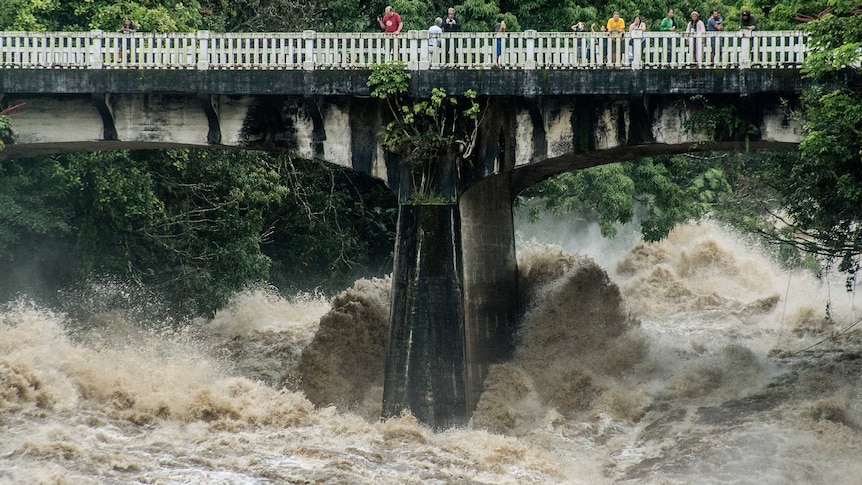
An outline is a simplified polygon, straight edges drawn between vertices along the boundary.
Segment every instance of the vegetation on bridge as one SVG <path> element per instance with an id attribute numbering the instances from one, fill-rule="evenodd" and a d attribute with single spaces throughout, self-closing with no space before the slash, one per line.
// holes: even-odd
<path id="1" fill-rule="evenodd" d="M 461 96 L 449 96 L 443 88 L 434 88 L 428 100 L 410 100 L 406 97 L 410 75 L 403 62 L 390 62 L 374 66 L 368 80 L 371 96 L 385 101 L 393 119 L 383 130 L 382 143 L 400 163 L 408 165 L 411 178 L 411 190 L 410 203 L 423 204 L 445 202 L 445 191 L 441 185 L 445 177 L 441 172 L 448 161 L 459 164 L 468 160 L 473 148 L 480 122 L 481 111 L 476 92 L 470 89 Z M 456 190 L 454 186 L 448 191 L 454 194 Z"/>

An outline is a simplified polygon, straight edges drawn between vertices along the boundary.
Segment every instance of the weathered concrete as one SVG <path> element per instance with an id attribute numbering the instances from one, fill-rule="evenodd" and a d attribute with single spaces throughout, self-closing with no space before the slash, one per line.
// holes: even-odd
<path id="1" fill-rule="evenodd" d="M 78 94 L 48 95 L 5 94 L 3 104 L 7 106 L 22 103 L 24 113 L 13 120 L 14 138 L 0 154 L 0 158 L 14 158 L 62 152 L 177 147 L 241 148 L 287 152 L 299 158 L 322 160 L 355 169 L 385 181 L 394 188 L 398 186 L 399 168 L 391 163 L 377 139 L 388 114 L 384 104 L 373 98 L 338 96 L 248 96 L 149 93 L 145 94 Z M 708 146 L 706 137 L 688 130 L 685 123 L 703 108 L 684 94 L 660 95 L 578 95 L 533 97 L 494 96 L 484 100 L 487 106 L 474 157 L 460 175 L 459 190 L 466 190 L 471 184 L 494 174 L 517 171 L 520 188 L 562 171 L 650 155 L 681 153 Z M 704 96 L 714 106 L 735 107 L 754 130 L 718 142 L 736 142 L 739 147 L 780 148 L 797 143 L 802 134 L 801 126 L 788 116 L 782 99 L 795 104 L 799 94 L 780 93 L 743 96 L 734 93 Z"/>
<path id="2" fill-rule="evenodd" d="M 466 358 L 466 404 L 468 412 L 472 413 L 483 390 L 485 378 L 491 365 L 506 361 L 512 356 L 514 335 L 517 325 L 516 317 L 520 314 L 512 203 L 514 198 L 508 173 L 490 177 L 474 185 L 461 196 L 459 203 L 461 222 L 461 240 L 463 265 L 465 349 Z"/>
<path id="3" fill-rule="evenodd" d="M 513 69 L 432 69 L 412 72 L 410 94 L 417 96 L 428 96 L 434 87 L 443 87 L 449 92 L 459 93 L 471 88 L 482 95 L 527 97 L 587 94 L 617 95 L 738 93 L 743 95 L 762 93 L 797 93 L 811 83 L 795 69 L 661 70 L 594 69 L 590 70 L 560 69 L 519 70 Z M 92 70 L 0 69 L 0 93 L 11 94 L 39 93 L 70 94 L 108 93 L 137 94 L 155 93 L 241 95 L 367 96 L 370 92 L 366 84 L 369 70 L 353 70 L 279 71 L 275 70 L 217 70 L 209 71 L 153 69 L 143 70 Z"/>
<path id="4" fill-rule="evenodd" d="M 409 410 L 422 422 L 436 428 L 466 425 L 468 418 L 465 394 L 465 342 L 462 273 L 460 220 L 457 205 L 400 205 L 393 276 L 390 328 L 384 384 L 383 417 L 399 415 L 403 410 Z"/>

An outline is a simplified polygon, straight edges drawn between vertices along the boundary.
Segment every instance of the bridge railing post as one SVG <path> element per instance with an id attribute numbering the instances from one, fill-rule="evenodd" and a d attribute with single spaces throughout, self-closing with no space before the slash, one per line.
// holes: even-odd
<path id="1" fill-rule="evenodd" d="M 418 69 L 421 70 L 426 70 L 430 68 L 431 64 L 437 62 L 436 57 L 440 48 L 440 40 L 439 35 L 432 36 L 428 31 L 417 31 L 418 41 L 419 56 Z"/>
<path id="2" fill-rule="evenodd" d="M 310 71 L 315 69 L 315 63 L 314 52 L 316 32 L 312 30 L 307 30 L 303 32 L 304 46 L 303 62 L 302 63 L 303 69 Z"/>
<path id="3" fill-rule="evenodd" d="M 90 30 L 90 39 L 89 58 L 88 67 L 91 69 L 102 69 L 104 61 L 103 48 L 103 42 L 102 38 L 103 30 Z"/>
<path id="4" fill-rule="evenodd" d="M 406 50 L 407 54 L 406 64 L 408 70 L 416 70 L 420 69 L 420 63 L 419 58 L 420 52 L 428 50 L 420 48 L 420 38 L 419 31 L 413 30 L 407 31 L 407 41 L 408 45 Z M 427 31 L 424 31 L 425 35 L 427 39 Z M 425 69 L 427 69 L 426 65 Z"/>
<path id="5" fill-rule="evenodd" d="M 739 63 L 739 67 L 742 69 L 750 68 L 752 64 L 751 54 L 752 50 L 751 35 L 751 30 L 742 30 L 738 32 L 741 37 L 740 42 Z"/>
<path id="6" fill-rule="evenodd" d="M 197 44 L 196 61 L 196 66 L 197 70 L 208 70 L 209 66 L 209 52 L 210 32 L 207 30 L 203 30 L 196 33 Z"/>
<path id="7" fill-rule="evenodd" d="M 641 30 L 635 30 L 631 32 L 630 38 L 632 52 L 631 65 L 631 69 L 641 69 L 643 65 L 642 58 L 644 43 L 644 32 Z"/>
<path id="8" fill-rule="evenodd" d="M 536 55 L 536 39 L 538 35 L 538 32 L 534 30 L 526 30 L 523 34 L 525 41 L 525 58 L 523 61 L 523 68 L 527 70 L 533 70 L 537 68 Z"/>

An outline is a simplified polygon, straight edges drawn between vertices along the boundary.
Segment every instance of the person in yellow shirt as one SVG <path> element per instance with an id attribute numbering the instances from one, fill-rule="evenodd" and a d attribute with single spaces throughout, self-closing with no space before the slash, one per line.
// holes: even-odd
<path id="1" fill-rule="evenodd" d="M 611 33 L 618 34 L 624 33 L 626 28 L 625 21 L 621 18 L 618 11 L 613 11 L 613 17 L 607 21 L 607 31 Z M 615 64 L 617 61 L 617 55 L 620 50 L 621 42 L 620 36 L 611 36 L 616 38 L 607 39 L 611 45 L 610 54 L 611 52 L 611 63 Z"/>
<path id="2" fill-rule="evenodd" d="M 617 32 L 621 33 L 625 31 L 625 22 L 620 16 L 619 12 L 615 11 L 612 18 L 608 20 L 607 24 L 607 28 L 608 32 L 617 33 Z"/>

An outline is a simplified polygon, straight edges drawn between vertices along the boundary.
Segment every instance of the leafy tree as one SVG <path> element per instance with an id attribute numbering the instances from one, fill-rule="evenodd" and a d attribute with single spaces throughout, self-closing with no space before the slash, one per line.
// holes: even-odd
<path id="1" fill-rule="evenodd" d="M 68 182 L 63 175 L 63 170 L 56 161 L 48 159 L 22 161 L 8 160 L 0 163 L 0 275 L 0 295 L 10 297 L 21 291 L 42 295 L 53 293 L 45 289 L 49 281 L 60 284 L 68 283 L 77 276 L 74 226 L 72 222 L 73 213 L 66 203 L 68 192 Z"/>
<path id="2" fill-rule="evenodd" d="M 862 110 L 862 88 L 849 76 L 839 75 L 851 67 L 858 68 L 862 55 L 862 27 L 857 16 L 852 14 L 850 5 L 841 2 L 835 12 L 809 24 L 811 55 L 806 62 L 804 73 L 825 83 L 807 92 L 803 99 L 805 137 L 800 146 L 800 158 L 775 159 L 768 167 L 766 181 L 778 192 L 784 213 L 781 220 L 786 226 L 769 234 L 814 254 L 839 261 L 839 269 L 853 276 L 859 269 L 859 259 L 862 252 Z"/>
<path id="3" fill-rule="evenodd" d="M 262 153 L 234 151 L 167 151 L 104 152 L 5 162 L 0 167 L 0 275 L 0 293 L 6 299 L 21 290 L 50 300 L 59 288 L 95 278 L 130 282 L 169 304 L 178 315 L 208 313 L 220 307 L 233 292 L 261 282 L 274 283 L 286 291 L 319 289 L 336 292 L 358 278 L 391 271 L 396 211 L 395 197 L 382 183 L 344 169 Z"/>
<path id="4" fill-rule="evenodd" d="M 350 285 L 358 278 L 383 274 L 391 271 L 397 213 L 396 197 L 383 183 L 348 169 L 318 162 L 292 160 L 282 174 L 282 183 L 290 188 L 290 193 L 283 203 L 268 210 L 261 250 L 273 261 L 269 280 L 284 291 L 319 289 L 334 293 Z"/>
<path id="5" fill-rule="evenodd" d="M 692 156 L 673 156 L 654 159 L 647 158 L 640 161 L 611 164 L 562 174 L 529 188 L 521 194 L 521 204 L 526 197 L 541 200 L 541 206 L 530 207 L 532 217 L 537 217 L 539 207 L 558 213 L 569 213 L 586 220 L 597 220 L 605 237 L 616 236 L 617 224 L 630 222 L 634 218 L 636 202 L 642 207 L 641 233 L 646 241 L 662 240 L 676 224 L 702 217 L 715 205 L 730 195 L 731 187 L 721 168 L 713 166 L 714 160 Z"/>
<path id="6" fill-rule="evenodd" d="M 460 16 L 464 31 L 473 32 L 491 32 L 498 16 L 502 13 L 508 32 L 517 32 L 522 30 L 521 25 L 515 14 L 501 9 L 500 5 L 495 1 L 479 0 L 466 0 L 464 3 L 456 7 L 456 11 Z"/>
<path id="7" fill-rule="evenodd" d="M 259 250 L 264 210 L 269 204 L 278 203 L 286 194 L 275 167 L 243 153 L 233 156 L 214 156 L 212 152 L 169 150 L 160 152 L 107 152 L 92 154 L 75 154 L 67 157 L 67 175 L 75 191 L 72 201 L 77 217 L 79 246 L 85 258 L 84 273 L 121 275 L 162 294 L 182 313 L 210 312 L 224 304 L 233 292 L 249 284 L 267 280 L 270 261 Z"/>
<path id="8" fill-rule="evenodd" d="M 0 28 L 5 30 L 42 31 L 82 31 L 97 29 L 113 32 L 121 25 L 124 17 L 129 16 L 140 29 L 161 32 L 182 32 L 195 30 L 201 24 L 200 5 L 197 0 L 190 0 L 183 2 L 168 0 L 122 1 L 118 2 L 103 0 L 40 0 L 36 1 L 24 0 L 6 0 L 0 9 Z"/>
<path id="9" fill-rule="evenodd" d="M 337 8 L 333 12 L 330 5 L 356 4 L 356 1 L 342 1 L 328 2 L 324 1 L 306 2 L 295 0 L 202 0 L 203 26 L 210 30 L 228 32 L 300 32 L 306 30 L 315 30 L 320 31 L 333 30 L 327 19 L 334 18 L 342 19 L 347 12 Z M 351 10 L 348 16 L 353 17 L 357 12 Z M 332 14 L 341 14 L 342 17 L 332 17 Z"/>

